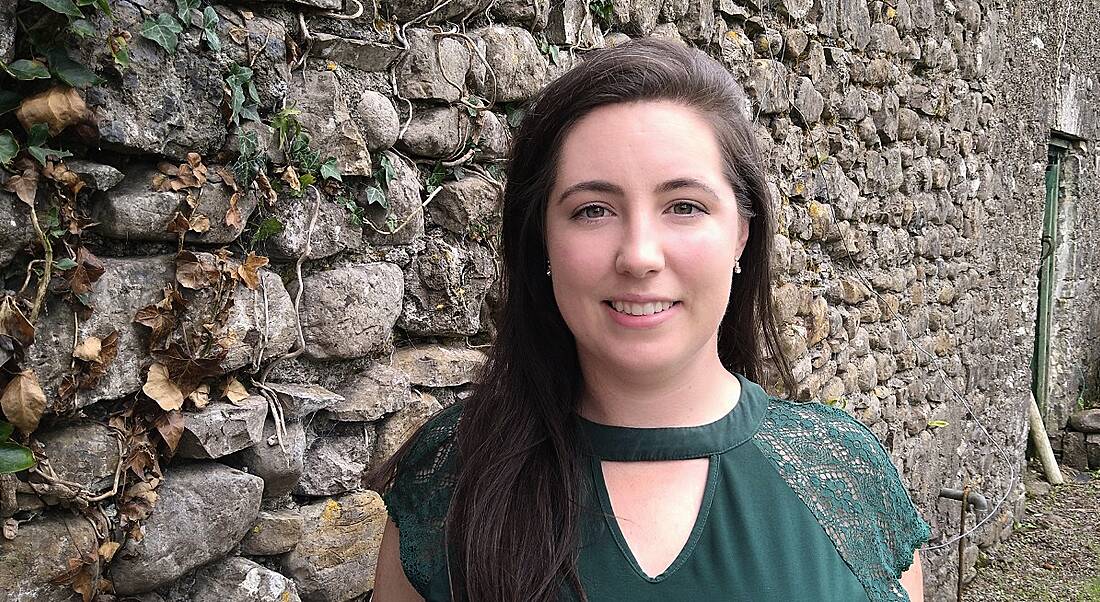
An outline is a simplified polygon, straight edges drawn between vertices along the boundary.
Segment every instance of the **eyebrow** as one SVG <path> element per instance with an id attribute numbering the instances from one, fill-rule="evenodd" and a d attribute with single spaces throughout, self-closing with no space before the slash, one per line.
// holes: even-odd
<path id="1" fill-rule="evenodd" d="M 588 180 L 571 185 L 561 194 L 555 204 L 559 204 L 574 193 L 581 192 L 596 192 L 613 194 L 620 196 L 624 195 L 624 190 L 619 186 L 604 180 Z M 701 180 L 689 177 L 671 179 L 661 183 L 654 188 L 654 193 L 661 194 L 684 188 L 699 188 L 710 194 L 716 198 L 720 198 L 717 192 Z"/>

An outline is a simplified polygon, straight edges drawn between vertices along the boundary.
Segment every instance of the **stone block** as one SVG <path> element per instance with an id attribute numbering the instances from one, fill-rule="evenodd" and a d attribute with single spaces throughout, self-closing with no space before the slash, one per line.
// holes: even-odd
<path id="1" fill-rule="evenodd" d="M 95 230 L 105 237 L 126 240 L 170 241 L 178 239 L 178 234 L 166 230 L 186 197 L 183 191 L 158 191 L 153 189 L 153 178 L 161 174 L 153 164 L 139 164 L 127 168 L 121 183 L 108 192 L 97 194 L 91 212 L 91 218 L 99 223 Z M 241 213 L 241 225 L 237 227 L 226 225 L 225 219 L 232 190 L 222 183 L 209 181 L 199 190 L 189 190 L 199 202 L 193 211 L 209 218 L 209 230 L 203 233 L 188 231 L 186 241 L 213 244 L 225 244 L 235 241 L 258 203 L 255 193 L 239 196 L 237 206 Z M 212 174 L 213 167 L 208 166 Z"/>
<path id="2" fill-rule="evenodd" d="M 356 250 L 362 245 L 362 228 L 349 223 L 348 210 L 322 197 L 317 207 L 317 215 L 312 232 L 308 231 L 315 203 L 311 193 L 297 199 L 283 193 L 269 214 L 283 223 L 283 230 L 266 239 L 264 247 L 271 256 L 286 259 L 295 259 L 306 252 L 306 240 L 308 232 L 310 247 L 307 259 L 318 259 L 330 256 L 349 249 Z"/>
<path id="3" fill-rule="evenodd" d="M 436 0 L 384 0 L 380 5 L 380 14 L 391 14 L 397 22 L 406 22 L 431 12 L 432 14 L 426 18 L 427 22 L 432 23 L 447 20 L 455 20 L 481 12 L 491 4 L 491 0 L 454 0 L 441 7 Z"/>
<path id="4" fill-rule="evenodd" d="M 88 302 L 96 308 L 88 319 L 79 322 L 75 339 L 82 341 L 91 336 L 103 337 L 118 329 L 117 357 L 95 387 L 78 392 L 72 403 L 76 409 L 104 399 L 114 399 L 138 391 L 144 383 L 142 369 L 150 361 L 146 350 L 148 328 L 131 323 L 137 309 L 162 300 L 162 287 L 175 279 L 175 267 L 172 255 L 140 258 L 103 258 L 104 273 L 94 285 Z M 32 365 L 45 392 L 51 408 L 59 408 L 57 389 L 64 375 L 69 372 L 74 338 L 73 314 L 67 303 L 57 298 L 51 298 L 37 324 L 36 341 L 27 351 L 28 365 Z"/>
<path id="5" fill-rule="evenodd" d="M 253 395 L 236 404 L 218 402 L 212 403 L 198 412 L 184 412 L 184 431 L 180 439 L 176 452 L 177 456 L 185 458 L 210 459 L 219 458 L 255 445 L 262 440 L 264 422 L 268 412 L 267 400 L 261 396 Z"/>
<path id="6" fill-rule="evenodd" d="M 524 101 L 534 96 L 547 82 L 547 59 L 539 50 L 538 44 L 529 31 L 515 27 L 495 25 L 472 31 L 471 35 L 485 43 L 485 59 L 495 76 L 474 77 L 475 92 L 481 96 L 497 103 Z"/>
<path id="7" fill-rule="evenodd" d="M 385 72 L 394 61 L 400 56 L 402 49 L 397 45 L 346 38 L 321 32 L 312 32 L 313 42 L 311 49 L 311 55 L 321 59 L 329 60 L 367 72 Z"/>
<path id="8" fill-rule="evenodd" d="M 277 510 L 275 511 L 261 511 L 254 525 L 250 528 L 242 541 L 240 550 L 243 555 L 271 556 L 285 553 L 293 549 L 302 537 L 304 520 L 298 512 L 291 510 Z"/>
<path id="9" fill-rule="evenodd" d="M 760 112 L 764 114 L 775 114 L 786 113 L 790 107 L 788 81 L 788 71 L 785 65 L 777 61 L 766 59 L 755 59 L 752 64 L 745 90 L 754 101 Z"/>
<path id="10" fill-rule="evenodd" d="M 302 539 L 295 548 L 284 557 L 281 564 L 283 572 L 294 579 L 303 598 L 307 600 L 347 600 L 360 596 L 373 588 L 379 547 L 388 515 L 381 497 L 373 491 L 362 491 L 301 507 L 304 523 Z"/>
<path id="11" fill-rule="evenodd" d="M 286 27 L 279 21 L 258 15 L 248 20 L 241 19 L 232 8 L 218 6 L 219 22 L 216 29 L 223 46 L 220 54 L 204 50 L 199 27 L 189 28 L 180 36 L 177 51 L 170 54 L 150 40 L 137 36 L 130 42 L 130 64 L 121 77 L 111 77 L 104 66 L 114 63 L 109 48 L 93 35 L 69 48 L 75 60 L 103 71 L 107 82 L 86 90 L 85 99 L 95 116 L 103 147 L 132 154 L 142 153 L 162 155 L 182 161 L 190 151 L 206 156 L 221 148 L 226 135 L 226 120 L 221 110 L 225 74 L 231 64 L 251 65 L 261 106 L 271 106 L 286 89 Z M 113 6 L 113 16 L 96 15 L 92 22 L 101 33 L 113 29 L 136 32 L 149 14 L 175 13 L 175 4 L 162 0 L 136 0 Z M 193 13 L 197 25 L 198 11 Z"/>
<path id="12" fill-rule="evenodd" d="M 491 253 L 479 244 L 455 240 L 453 236 L 433 231 L 425 239 L 425 249 L 415 258 L 412 269 L 405 272 L 405 300 L 399 325 L 409 333 L 424 335 L 473 335 L 481 329 L 480 315 L 482 304 L 495 278 L 495 265 Z"/>
<path id="13" fill-rule="evenodd" d="M 83 554 L 95 555 L 98 544 L 94 529 L 89 521 L 78 515 L 65 512 L 48 513 L 37 519 L 21 524 L 15 540 L 0 539 L 0 598 L 8 602 L 72 602 L 74 594 L 70 586 L 53 584 L 53 580 L 64 576 L 69 570 L 68 560 Z"/>
<path id="14" fill-rule="evenodd" d="M 305 279 L 301 307 L 301 321 L 308 355 L 315 359 L 363 357 L 386 350 L 391 343 L 393 328 L 401 311 L 403 291 L 402 272 L 396 265 L 385 263 L 373 263 L 338 268 L 313 274 Z"/>
<path id="15" fill-rule="evenodd" d="M 296 585 L 292 580 L 274 571 L 245 558 L 237 557 L 230 557 L 206 565 L 195 571 L 193 583 L 178 582 L 172 589 L 171 599 L 187 600 L 187 602 L 301 602 Z"/>
<path id="16" fill-rule="evenodd" d="M 406 244 L 419 239 L 424 235 L 424 213 L 421 207 L 423 185 L 416 167 L 393 152 L 386 153 L 394 170 L 394 175 L 386 192 L 387 208 L 377 204 L 367 204 L 366 218 L 370 223 L 364 233 L 365 240 L 372 243 L 386 245 Z M 366 193 L 365 188 L 357 197 L 361 206 Z"/>
<path id="17" fill-rule="evenodd" d="M 82 159 L 67 159 L 63 164 L 78 175 L 88 188 L 99 191 L 106 191 L 113 188 L 123 181 L 125 174 L 113 166 L 101 164 Z"/>
<path id="18" fill-rule="evenodd" d="M 0 267 L 6 266 L 20 250 L 26 248 L 38 239 L 31 223 L 29 207 L 13 194 L 0 190 Z"/>
<path id="19" fill-rule="evenodd" d="M 281 447 L 276 432 L 276 427 L 273 419 L 268 419 L 265 423 L 262 440 L 255 445 L 221 460 L 226 463 L 246 471 L 261 478 L 264 484 L 262 496 L 266 499 L 282 497 L 292 491 L 302 474 L 306 444 L 304 429 L 300 421 L 286 421 Z"/>
<path id="20" fill-rule="evenodd" d="M 1062 441 L 1062 463 L 1078 470 L 1084 471 L 1088 470 L 1088 454 L 1086 444 L 1086 437 L 1085 433 L 1071 431 L 1067 431 L 1063 434 Z"/>
<path id="21" fill-rule="evenodd" d="M 430 158 L 447 158 L 459 152 L 465 142 L 465 133 L 470 130 L 469 116 L 465 111 L 453 106 L 445 107 L 420 107 L 414 108 L 412 119 L 397 144 L 398 148 L 413 154 Z"/>
<path id="22" fill-rule="evenodd" d="M 1088 464 L 1090 470 L 1096 470 L 1100 469 L 1100 433 L 1095 433 L 1086 435 L 1086 452 Z"/>
<path id="23" fill-rule="evenodd" d="M 477 119 L 477 143 L 479 147 L 477 159 L 490 161 L 507 158 L 511 145 L 512 136 L 506 120 L 491 111 L 479 111 Z"/>
<path id="24" fill-rule="evenodd" d="M 598 29 L 594 25 L 595 21 L 589 11 L 588 3 L 582 0 L 564 0 L 560 2 L 553 2 L 547 17 L 546 35 L 549 43 L 567 46 L 601 46 L 597 42 L 597 36 L 602 39 Z"/>
<path id="25" fill-rule="evenodd" d="M 365 90 L 361 95 L 356 105 L 356 110 L 362 125 L 362 130 L 369 150 L 377 150 L 390 148 L 396 143 L 400 129 L 401 121 L 396 109 L 390 99 L 384 95 L 372 90 Z"/>
<path id="26" fill-rule="evenodd" d="M 824 98 L 815 88 L 812 81 L 806 77 L 799 77 L 795 86 L 794 109 L 793 116 L 799 120 L 804 126 L 808 127 L 818 122 L 824 109 Z"/>
<path id="27" fill-rule="evenodd" d="M 205 564 L 223 557 L 238 544 L 258 516 L 263 488 L 263 479 L 217 463 L 195 463 L 165 469 L 164 480 L 157 489 L 158 499 L 154 510 L 144 525 L 145 537 L 139 542 L 131 539 L 120 549 L 113 560 L 111 577 L 117 593 L 123 595 L 146 592 L 172 582 L 184 574 Z"/>
<path id="28" fill-rule="evenodd" d="M 378 426 L 377 435 L 371 463 L 371 467 L 375 468 L 388 459 L 433 415 L 443 407 L 434 396 L 424 393 L 416 394 L 407 406 L 384 420 Z"/>
<path id="29" fill-rule="evenodd" d="M 396 78 L 401 95 L 411 100 L 430 100 L 452 103 L 465 96 L 465 83 L 471 60 L 469 47 L 460 39 L 452 36 L 438 36 L 431 30 L 411 27 L 406 33 L 409 47 L 407 52 L 400 58 L 396 68 Z"/>
<path id="30" fill-rule="evenodd" d="M 287 104 L 295 106 L 301 113 L 298 117 L 303 129 L 309 134 L 312 148 L 321 149 L 323 159 L 330 156 L 336 159 L 341 173 L 345 175 L 371 176 L 371 161 L 365 139 L 351 115 L 344 94 L 343 87 L 337 79 L 335 73 L 328 71 L 308 71 L 304 72 L 305 84 L 290 87 L 288 91 Z"/>
<path id="31" fill-rule="evenodd" d="M 493 240 L 499 235 L 501 216 L 501 200 L 502 191 L 494 184 L 480 177 L 472 176 L 457 181 L 445 182 L 431 205 L 427 207 L 430 218 L 435 224 L 443 227 L 461 236 L 465 236 L 475 240 Z"/>
<path id="32" fill-rule="evenodd" d="M 498 0 L 492 4 L 492 12 L 501 21 L 521 25 L 532 31 L 541 31 L 546 27 L 551 6 L 550 0 Z"/>
<path id="33" fill-rule="evenodd" d="M 331 420 L 340 421 L 361 421 L 368 422 L 377 420 L 388 414 L 398 411 L 408 404 L 412 394 L 409 377 L 401 368 L 379 363 L 371 366 L 364 372 L 352 378 L 345 386 L 337 391 L 345 398 L 323 410 L 323 416 Z"/>
<path id="34" fill-rule="evenodd" d="M 16 3 L 11 3 L 0 8 L 0 60 L 4 63 L 10 63 L 13 59 L 13 55 L 17 22 L 15 16 Z"/>
<path id="35" fill-rule="evenodd" d="M 481 350 L 462 347 L 446 347 L 438 345 L 424 345 L 397 349 L 391 357 L 391 366 L 406 375 L 413 385 L 433 388 L 459 386 L 474 381 L 481 367 L 488 357 Z"/>
<path id="36" fill-rule="evenodd" d="M 294 491 L 297 495 L 314 496 L 336 495 L 359 489 L 364 472 L 369 464 L 375 437 L 375 425 L 367 423 L 335 423 L 315 438 L 306 450 L 303 474 Z"/>
<path id="37" fill-rule="evenodd" d="M 49 460 L 50 466 L 62 480 L 77 483 L 93 492 L 100 492 L 111 488 L 120 458 L 120 443 L 122 435 L 107 426 L 93 422 L 82 422 L 64 428 L 36 434 L 37 439 L 44 445 L 44 454 Z"/>
<path id="38" fill-rule="evenodd" d="M 1067 422 L 1070 429 L 1085 433 L 1100 433 L 1100 408 L 1092 408 L 1078 411 L 1071 415 Z"/>
<path id="39" fill-rule="evenodd" d="M 341 396 L 330 391 L 320 385 L 271 382 L 266 386 L 276 393 L 282 408 L 284 415 L 293 420 L 300 420 L 308 417 L 318 411 L 325 409 L 343 400 Z"/>

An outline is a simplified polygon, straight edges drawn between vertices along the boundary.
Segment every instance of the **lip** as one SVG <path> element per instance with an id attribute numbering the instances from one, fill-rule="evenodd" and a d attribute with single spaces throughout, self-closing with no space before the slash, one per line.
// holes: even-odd
<path id="1" fill-rule="evenodd" d="M 635 316 L 622 313 L 614 309 L 610 302 L 604 301 L 603 303 L 612 320 L 624 328 L 645 329 L 654 328 L 674 317 L 679 312 L 681 304 L 679 301 L 674 302 L 673 306 L 661 312 L 653 314 L 641 316 Z M 625 301 L 629 299 L 620 297 L 615 299 Z M 648 301 L 631 301 L 634 302 L 650 302 Z"/>

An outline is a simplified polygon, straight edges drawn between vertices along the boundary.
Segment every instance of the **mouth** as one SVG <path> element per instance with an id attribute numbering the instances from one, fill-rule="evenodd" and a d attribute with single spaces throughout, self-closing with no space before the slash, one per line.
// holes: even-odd
<path id="1" fill-rule="evenodd" d="M 634 316 L 645 316 L 659 314 L 681 303 L 680 301 L 658 301 L 642 303 L 628 302 L 612 300 L 606 300 L 602 302 L 607 305 L 617 312 L 622 314 Z"/>

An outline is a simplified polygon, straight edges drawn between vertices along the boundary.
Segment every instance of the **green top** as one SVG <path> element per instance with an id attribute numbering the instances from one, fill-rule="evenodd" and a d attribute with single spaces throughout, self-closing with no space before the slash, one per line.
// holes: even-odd
<path id="1" fill-rule="evenodd" d="M 841 410 L 817 403 L 796 403 L 767 396 L 761 387 L 738 374 L 743 389 L 738 403 L 724 418 L 699 427 L 633 428 L 602 425 L 580 418 L 580 438 L 589 460 L 588 488 L 598 499 L 584 505 L 602 510 L 582 515 L 578 571 L 590 601 L 691 599 L 697 602 L 743 600 L 897 601 L 909 599 L 897 580 L 911 563 L 913 551 L 930 537 L 930 527 L 919 517 L 885 449 L 865 426 Z M 688 541 L 672 564 L 661 574 L 651 578 L 641 570 L 617 524 L 603 477 L 600 461 L 673 460 L 708 457 L 710 469 L 700 510 Z M 444 410 L 422 428 L 391 489 L 383 495 L 392 519 L 400 529 L 401 561 L 409 581 L 428 602 L 450 600 L 446 566 L 442 552 L 443 522 L 454 481 L 455 467 L 452 438 L 462 408 L 457 404 Z M 563 587 L 562 600 L 576 599 L 572 592 Z"/>

